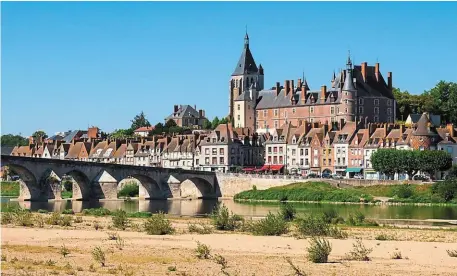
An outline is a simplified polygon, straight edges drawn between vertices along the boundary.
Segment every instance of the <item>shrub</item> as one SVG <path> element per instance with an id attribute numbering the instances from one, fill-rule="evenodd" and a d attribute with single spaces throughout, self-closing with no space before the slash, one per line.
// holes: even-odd
<path id="1" fill-rule="evenodd" d="M 60 254 L 64 256 L 62 257 L 65 257 L 70 254 L 70 252 L 68 248 L 67 249 L 65 245 L 62 245 L 60 250 Z"/>
<path id="2" fill-rule="evenodd" d="M 168 269 L 168 271 L 172 272 L 177 270 L 176 267 L 177 266 L 169 266 Z"/>
<path id="3" fill-rule="evenodd" d="M 254 191 L 257 191 L 257 186 L 255 185 L 253 185 L 252 190 L 252 191 L 256 192 Z"/>
<path id="4" fill-rule="evenodd" d="M 59 225 L 61 218 L 61 217 L 60 213 L 57 212 L 53 212 L 48 219 L 47 222 L 50 225 Z"/>
<path id="5" fill-rule="evenodd" d="M 239 228 L 241 224 L 240 222 L 243 220 L 240 216 L 234 215 L 232 214 L 234 213 L 229 213 L 228 209 L 223 203 L 222 205 L 218 205 L 213 211 L 211 217 L 213 223 L 217 230 L 227 230 L 232 231 Z"/>
<path id="6" fill-rule="evenodd" d="M 111 214 L 111 213 L 108 209 L 104 208 L 92 208 L 88 209 L 84 209 L 83 212 L 84 215 L 101 216 L 106 216 Z"/>
<path id="7" fill-rule="evenodd" d="M 16 225 L 20 226 L 24 226 L 28 227 L 33 226 L 33 217 L 32 213 L 28 210 L 22 209 L 18 209 L 14 214 L 14 220 Z"/>
<path id="8" fill-rule="evenodd" d="M 446 250 L 448 255 L 451 257 L 457 257 L 457 250 Z"/>
<path id="9" fill-rule="evenodd" d="M 368 256 L 372 251 L 374 249 L 370 248 L 366 248 L 361 239 L 357 239 L 353 244 L 353 249 L 345 257 L 349 260 L 366 261 L 370 261 L 370 259 Z"/>
<path id="10" fill-rule="evenodd" d="M 188 230 L 190 233 L 207 234 L 211 234 L 212 232 L 212 228 L 209 226 L 204 224 L 196 225 L 198 224 L 193 224 L 189 223 L 188 226 Z"/>
<path id="11" fill-rule="evenodd" d="M 382 233 L 380 234 L 376 236 L 375 235 L 375 240 L 386 241 L 386 240 L 390 240 L 393 238 L 384 233 Z"/>
<path id="12" fill-rule="evenodd" d="M 296 214 L 296 210 L 291 204 L 287 203 L 281 203 L 280 208 L 280 213 L 282 217 L 285 221 L 291 221 L 295 218 Z"/>
<path id="13" fill-rule="evenodd" d="M 128 183 L 123 186 L 123 187 L 118 193 L 118 197 L 138 197 L 139 193 L 139 186 L 135 183 Z"/>
<path id="14" fill-rule="evenodd" d="M 76 216 L 74 220 L 75 223 L 82 223 L 83 222 L 83 218 L 80 216 Z"/>
<path id="15" fill-rule="evenodd" d="M 296 220 L 296 224 L 298 232 L 302 235 L 307 236 L 325 236 L 329 234 L 330 226 L 328 223 L 326 223 L 322 217 L 316 216 L 311 214 L 307 217 L 303 219 L 300 219 Z"/>
<path id="16" fill-rule="evenodd" d="M 108 238 L 108 240 L 117 240 L 119 237 L 118 233 L 114 232 L 107 232 Z"/>
<path id="17" fill-rule="evenodd" d="M 112 219 L 113 225 L 116 228 L 124 230 L 128 227 L 129 221 L 129 220 L 127 217 L 127 213 L 123 210 L 119 210 L 115 212 L 114 211 Z"/>
<path id="18" fill-rule="evenodd" d="M 365 215 L 359 211 L 357 211 L 357 212 L 349 214 L 348 218 L 346 222 L 348 225 L 355 226 L 377 226 L 380 225 L 376 222 L 372 220 L 367 220 L 365 219 Z"/>
<path id="19" fill-rule="evenodd" d="M 414 193 L 413 186 L 409 184 L 399 185 L 395 190 L 394 193 L 398 198 L 402 198 L 403 199 L 412 197 Z"/>
<path id="20" fill-rule="evenodd" d="M 62 214 L 73 215 L 74 213 L 75 212 L 71 209 L 64 209 L 62 212 Z"/>
<path id="21" fill-rule="evenodd" d="M 278 214 L 275 215 L 270 212 L 266 217 L 257 222 L 253 224 L 252 229 L 253 234 L 255 235 L 278 236 L 287 233 L 289 229 L 287 223 L 283 218 L 282 215 Z"/>
<path id="22" fill-rule="evenodd" d="M 2 212 L 1 215 L 1 224 L 4 225 L 12 223 L 14 218 L 13 219 L 13 215 L 12 213 Z"/>
<path id="23" fill-rule="evenodd" d="M 120 250 L 122 250 L 125 244 L 124 238 L 123 240 L 118 234 L 118 236 L 116 240 L 116 247 Z"/>
<path id="24" fill-rule="evenodd" d="M 35 215 L 34 218 L 34 224 L 41 228 L 43 228 L 45 223 L 45 220 L 43 216 L 39 215 Z"/>
<path id="25" fill-rule="evenodd" d="M 50 259 L 45 262 L 45 266 L 53 266 L 57 263 L 56 262 Z"/>
<path id="26" fill-rule="evenodd" d="M 312 262 L 315 263 L 325 263 L 328 261 L 328 257 L 332 249 L 332 248 L 328 240 L 322 238 L 316 237 L 312 237 L 310 242 L 310 246 L 307 250 L 308 252 L 307 259 Z"/>
<path id="27" fill-rule="evenodd" d="M 438 196 L 438 197 L 446 202 L 450 201 L 456 197 L 457 197 L 457 178 L 451 178 L 444 181 L 434 183 L 432 186 L 432 193 Z"/>
<path id="28" fill-rule="evenodd" d="M 329 210 L 325 210 L 323 213 L 322 217 L 325 222 L 331 224 L 329 223 L 333 223 L 336 224 L 340 218 L 336 210 L 335 209 L 331 209 Z"/>
<path id="29" fill-rule="evenodd" d="M 72 191 L 73 186 L 73 182 L 70 180 L 63 180 L 62 183 L 62 185 L 65 191 Z"/>
<path id="30" fill-rule="evenodd" d="M 150 212 L 136 212 L 134 213 L 128 213 L 127 215 L 128 217 L 139 218 L 147 218 L 152 216 L 152 213 Z"/>
<path id="31" fill-rule="evenodd" d="M 48 213 L 48 210 L 42 209 L 40 209 L 36 212 L 40 213 L 44 213 L 44 214 Z"/>
<path id="32" fill-rule="evenodd" d="M 402 259 L 402 255 L 400 251 L 394 251 L 392 255 L 391 254 L 391 259 Z"/>
<path id="33" fill-rule="evenodd" d="M 221 265 L 222 270 L 223 270 L 227 268 L 227 260 L 222 256 L 218 254 L 215 254 L 213 258 L 216 263 L 220 265 Z"/>
<path id="34" fill-rule="evenodd" d="M 97 246 L 92 251 L 92 256 L 95 261 L 101 264 L 101 266 L 105 266 L 106 259 L 105 258 L 105 254 L 101 248 Z"/>
<path id="35" fill-rule="evenodd" d="M 71 226 L 72 224 L 72 220 L 73 220 L 72 216 L 66 215 L 64 216 L 62 216 L 59 223 L 60 226 Z"/>
<path id="36" fill-rule="evenodd" d="M 295 265 L 293 263 L 290 259 L 289 257 L 285 257 L 285 259 L 289 264 L 294 271 L 294 275 L 297 276 L 306 276 L 306 273 L 304 272 L 299 268 Z"/>
<path id="37" fill-rule="evenodd" d="M 210 257 L 210 249 L 207 245 L 203 244 L 198 241 L 197 242 L 197 248 L 195 249 L 196 255 L 197 258 L 202 259 L 209 259 Z"/>
<path id="38" fill-rule="evenodd" d="M 153 215 L 144 222 L 144 227 L 147 234 L 152 235 L 160 235 L 171 234 L 174 232 L 174 228 L 171 225 L 170 221 L 166 219 L 164 213 L 160 212 L 158 213 Z"/>

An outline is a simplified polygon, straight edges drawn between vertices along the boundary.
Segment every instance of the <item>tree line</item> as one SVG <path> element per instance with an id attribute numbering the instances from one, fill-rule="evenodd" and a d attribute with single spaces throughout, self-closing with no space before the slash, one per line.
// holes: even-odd
<path id="1" fill-rule="evenodd" d="M 399 121 L 405 121 L 410 113 L 419 113 L 428 112 L 434 114 L 441 115 L 441 121 L 444 123 L 450 123 L 457 124 L 457 83 L 452 82 L 440 81 L 432 89 L 424 91 L 422 94 L 410 94 L 407 90 L 402 91 L 398 88 L 394 88 L 393 91 L 394 96 L 397 103 L 396 109 L 397 119 Z"/>
<path id="2" fill-rule="evenodd" d="M 407 173 L 411 178 L 420 171 L 428 173 L 431 177 L 436 171 L 446 171 L 452 167 L 452 158 L 450 154 L 444 151 L 436 150 L 425 150 L 423 151 L 415 150 L 380 149 L 372 154 L 371 159 L 373 169 L 388 176 L 392 176 L 396 173 L 400 174 L 403 173 Z"/>

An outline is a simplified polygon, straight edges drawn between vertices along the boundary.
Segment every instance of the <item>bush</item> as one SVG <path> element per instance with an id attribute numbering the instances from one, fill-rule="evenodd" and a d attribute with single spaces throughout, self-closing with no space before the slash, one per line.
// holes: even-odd
<path id="1" fill-rule="evenodd" d="M 195 249 L 196 255 L 197 258 L 202 259 L 209 259 L 210 257 L 210 249 L 207 245 L 203 244 L 198 241 L 197 242 L 197 248 Z"/>
<path id="2" fill-rule="evenodd" d="M 408 184 L 398 186 L 394 191 L 394 194 L 399 198 L 406 199 L 404 198 L 409 198 L 413 196 L 414 192 L 412 185 Z"/>
<path id="3" fill-rule="evenodd" d="M 13 223 L 13 220 L 14 218 L 12 213 L 2 212 L 1 215 L 1 224 L 4 225 L 8 224 Z"/>
<path id="4" fill-rule="evenodd" d="M 72 216 L 66 215 L 62 217 L 61 218 L 59 222 L 59 225 L 62 226 L 71 226 L 72 224 L 72 220 L 73 220 Z"/>
<path id="5" fill-rule="evenodd" d="M 128 183 L 123 186 L 123 187 L 118 193 L 118 197 L 138 197 L 139 193 L 139 186 L 135 183 Z"/>
<path id="6" fill-rule="evenodd" d="M 106 261 L 105 254 L 101 248 L 99 247 L 95 247 L 92 251 L 92 256 L 95 261 L 101 264 L 101 266 L 105 266 Z"/>
<path id="7" fill-rule="evenodd" d="M 382 233 L 380 234 L 376 236 L 375 235 L 375 240 L 385 241 L 386 240 L 390 240 L 393 238 L 384 233 Z"/>
<path id="8" fill-rule="evenodd" d="M 221 230 L 227 230 L 232 231 L 239 228 L 242 224 L 240 223 L 243 219 L 239 216 L 229 212 L 228 208 L 227 208 L 224 204 L 216 206 L 211 215 L 212 222 L 216 229 Z"/>
<path id="9" fill-rule="evenodd" d="M 119 210 L 113 213 L 112 221 L 114 226 L 114 227 L 120 229 L 124 230 L 128 227 L 129 223 L 129 219 L 127 217 L 127 213 L 123 210 Z"/>
<path id="10" fill-rule="evenodd" d="M 332 249 L 332 248 L 328 240 L 321 238 L 323 239 L 316 237 L 312 237 L 310 242 L 310 246 L 307 250 L 308 252 L 307 259 L 312 262 L 315 263 L 325 263 L 328 261 L 328 257 Z"/>
<path id="11" fill-rule="evenodd" d="M 83 218 L 80 216 L 76 216 L 74 220 L 75 223 L 82 223 L 83 222 Z"/>
<path id="12" fill-rule="evenodd" d="M 215 262 L 216 263 L 220 265 L 221 265 L 221 269 L 223 270 L 227 268 L 227 260 L 222 256 L 218 254 L 215 254 L 213 258 Z"/>
<path id="13" fill-rule="evenodd" d="M 357 239 L 355 243 L 353 243 L 353 250 L 349 252 L 346 256 L 346 259 L 350 260 L 365 261 L 370 261 L 370 259 L 368 256 L 372 251 L 374 249 L 370 248 L 366 248 L 363 243 L 361 239 Z"/>
<path id="14" fill-rule="evenodd" d="M 62 214 L 73 215 L 74 213 L 75 212 L 71 209 L 64 209 L 62 212 Z"/>
<path id="15" fill-rule="evenodd" d="M 56 212 L 54 212 L 48 217 L 47 222 L 47 224 L 52 225 L 59 225 L 61 218 L 61 217 L 60 213 Z"/>
<path id="16" fill-rule="evenodd" d="M 150 212 L 135 212 L 133 213 L 128 213 L 127 215 L 128 217 L 137 218 L 147 218 L 152 216 L 152 213 Z"/>
<path id="17" fill-rule="evenodd" d="M 44 217 L 40 215 L 35 215 L 34 218 L 34 224 L 39 227 L 42 228 L 44 227 L 45 221 Z"/>
<path id="18" fill-rule="evenodd" d="M 28 210 L 22 209 L 18 209 L 14 214 L 14 220 L 16 225 L 20 226 L 24 226 L 28 227 L 33 226 L 33 217 L 32 213 Z"/>
<path id="19" fill-rule="evenodd" d="M 171 224 L 169 220 L 165 219 L 165 217 L 164 213 L 160 212 L 157 214 L 153 215 L 144 222 L 144 227 L 147 234 L 152 235 L 160 235 L 171 234 L 175 231 Z"/>
<path id="20" fill-rule="evenodd" d="M 291 221 L 295 218 L 297 210 L 290 204 L 288 203 L 281 203 L 280 206 L 280 213 L 282 217 L 285 221 Z"/>
<path id="21" fill-rule="evenodd" d="M 196 225 L 198 224 L 193 224 L 189 223 L 188 226 L 188 230 L 190 233 L 207 234 L 211 234 L 212 232 L 212 228 L 209 226 L 204 224 Z"/>
<path id="22" fill-rule="evenodd" d="M 102 208 L 92 208 L 88 209 L 84 209 L 83 212 L 84 215 L 101 216 L 106 216 L 111 214 L 111 213 L 108 209 Z"/>
<path id="23" fill-rule="evenodd" d="M 65 245 L 62 245 L 60 250 L 60 254 L 63 255 L 64 259 L 68 254 L 69 256 L 70 252 L 68 248 L 67 249 Z"/>
<path id="24" fill-rule="evenodd" d="M 402 255 L 400 251 L 394 251 L 392 255 L 391 254 L 391 259 L 402 259 Z"/>
<path id="25" fill-rule="evenodd" d="M 296 220 L 296 224 L 298 232 L 302 235 L 307 236 L 326 236 L 329 234 L 330 226 L 322 217 L 311 214 L 307 217 L 303 219 L 300 219 Z"/>
<path id="26" fill-rule="evenodd" d="M 252 231 L 254 235 L 278 236 L 279 236 L 288 232 L 289 230 L 287 223 L 283 218 L 281 214 L 277 214 L 275 215 L 270 212 L 266 217 L 257 222 L 252 225 Z"/>
<path id="27" fill-rule="evenodd" d="M 73 182 L 70 180 L 63 180 L 62 183 L 62 185 L 64 189 L 64 191 L 68 191 L 66 192 L 72 191 L 73 186 Z"/>
<path id="28" fill-rule="evenodd" d="M 434 183 L 432 186 L 432 193 L 438 196 L 438 197 L 446 202 L 448 202 L 452 200 L 457 197 L 457 178 L 451 178 L 444 181 Z"/>

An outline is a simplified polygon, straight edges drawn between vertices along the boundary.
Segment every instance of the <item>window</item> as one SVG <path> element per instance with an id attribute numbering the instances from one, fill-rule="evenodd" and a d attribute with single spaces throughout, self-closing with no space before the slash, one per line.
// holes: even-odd
<path id="1" fill-rule="evenodd" d="M 378 116 L 374 116 L 374 122 L 379 122 L 379 117 Z"/>
<path id="2" fill-rule="evenodd" d="M 310 113 L 314 113 L 314 107 L 310 107 Z"/>
<path id="3" fill-rule="evenodd" d="M 391 115 L 392 111 L 391 108 L 387 108 L 387 115 Z"/>
<path id="4" fill-rule="evenodd" d="M 240 120 L 240 115 L 237 115 L 237 119 Z"/>
<path id="5" fill-rule="evenodd" d="M 268 153 L 271 153 L 271 147 L 268 147 Z"/>
<path id="6" fill-rule="evenodd" d="M 387 100 L 387 106 L 391 106 L 392 104 L 392 100 Z"/>
<path id="7" fill-rule="evenodd" d="M 361 105 L 359 108 L 359 114 L 363 114 L 364 113 L 364 109 Z"/>
<path id="8" fill-rule="evenodd" d="M 308 155 L 308 149 L 305 149 L 305 155 Z"/>
<path id="9" fill-rule="evenodd" d="M 231 150 L 232 155 L 233 154 L 235 154 L 235 149 L 233 147 Z"/>
<path id="10" fill-rule="evenodd" d="M 217 165 L 217 157 L 212 157 L 212 163 L 213 165 Z"/>
<path id="11" fill-rule="evenodd" d="M 274 117 L 278 117 L 278 109 L 275 109 L 274 112 Z"/>
<path id="12" fill-rule="evenodd" d="M 256 129 L 259 129 L 259 123 L 260 122 L 256 121 Z"/>
<path id="13" fill-rule="evenodd" d="M 277 153 L 277 147 L 274 147 L 273 150 L 274 153 Z"/>
<path id="14" fill-rule="evenodd" d="M 279 153 L 283 153 L 283 147 L 279 147 Z"/>
<path id="15" fill-rule="evenodd" d="M 295 165 L 296 162 L 295 161 L 297 160 L 293 159 L 292 160 L 292 165 Z"/>
<path id="16" fill-rule="evenodd" d="M 259 111 L 256 112 L 258 118 L 260 118 L 261 112 Z"/>
<path id="17" fill-rule="evenodd" d="M 359 98 L 359 105 L 363 105 L 364 103 L 364 102 L 363 98 Z"/>
<path id="18" fill-rule="evenodd" d="M 284 111 L 284 117 L 287 118 L 287 111 Z"/>
<path id="19" fill-rule="evenodd" d="M 374 104 L 375 106 L 379 106 L 379 99 L 374 99 Z"/>
<path id="20" fill-rule="evenodd" d="M 292 149 L 292 155 L 296 155 L 296 150 L 294 149 Z"/>
<path id="21" fill-rule="evenodd" d="M 325 167 L 326 163 L 326 159 L 323 159 L 323 164 Z"/>
<path id="22" fill-rule="evenodd" d="M 209 157 L 206 157 L 205 160 L 205 164 L 208 165 L 209 165 Z"/>
<path id="23" fill-rule="evenodd" d="M 392 118 L 389 116 L 387 119 L 388 122 L 392 122 Z"/>
<path id="24" fill-rule="evenodd" d="M 331 114 L 334 114 L 335 112 L 335 107 L 332 106 L 331 109 Z"/>
<path id="25" fill-rule="evenodd" d="M 318 150 L 316 149 L 314 149 L 314 155 L 318 155 Z"/>
<path id="26" fill-rule="evenodd" d="M 330 167 L 332 159 L 329 158 L 328 160 L 328 164 Z"/>
<path id="27" fill-rule="evenodd" d="M 303 161 L 305 160 L 301 159 L 300 160 L 300 165 L 303 166 L 304 162 Z"/>
<path id="28" fill-rule="evenodd" d="M 240 110 L 240 104 L 238 104 L 237 107 L 238 110 Z"/>
<path id="29" fill-rule="evenodd" d="M 272 164 L 271 163 L 271 156 L 268 156 L 268 163 Z"/>
<path id="30" fill-rule="evenodd" d="M 220 148 L 219 150 L 219 154 L 222 155 L 224 155 L 224 148 Z"/>
<path id="31" fill-rule="evenodd" d="M 279 164 L 283 164 L 283 156 L 280 156 L 279 159 Z"/>
<path id="32" fill-rule="evenodd" d="M 374 114 L 379 114 L 379 107 L 375 107 L 374 110 Z"/>
<path id="33" fill-rule="evenodd" d="M 267 128 L 267 124 L 265 120 L 264 123 L 264 128 Z"/>
<path id="34" fill-rule="evenodd" d="M 300 155 L 303 156 L 303 149 L 300 149 Z"/>
<path id="35" fill-rule="evenodd" d="M 250 110 L 250 105 L 248 103 L 248 110 Z"/>
<path id="36" fill-rule="evenodd" d="M 220 157 L 219 164 L 222 165 L 224 164 L 224 157 Z"/>
<path id="37" fill-rule="evenodd" d="M 267 110 L 263 110 L 263 117 L 267 117 Z"/>
<path id="38" fill-rule="evenodd" d="M 325 154 L 326 150 L 324 149 L 323 148 L 322 153 Z"/>
<path id="39" fill-rule="evenodd" d="M 277 160 L 277 156 L 274 156 L 273 160 L 273 164 L 278 164 Z"/>
<path id="40" fill-rule="evenodd" d="M 278 122 L 276 119 L 274 122 L 274 128 L 278 128 Z"/>
<path id="41" fill-rule="evenodd" d="M 213 148 L 212 151 L 212 155 L 217 155 L 217 148 Z"/>
<path id="42" fill-rule="evenodd" d="M 205 150 L 205 154 L 208 155 L 210 154 L 209 148 L 206 148 Z"/>
<path id="43" fill-rule="evenodd" d="M 316 167 L 318 166 L 318 159 L 316 158 L 314 158 L 313 162 L 313 166 Z"/>
<path id="44" fill-rule="evenodd" d="M 296 109 L 294 107 L 292 110 L 293 115 L 294 114 L 296 113 Z"/>

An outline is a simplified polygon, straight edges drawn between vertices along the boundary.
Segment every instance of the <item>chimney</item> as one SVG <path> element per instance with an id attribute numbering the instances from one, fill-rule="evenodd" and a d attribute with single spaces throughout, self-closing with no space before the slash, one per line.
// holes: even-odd
<path id="1" fill-rule="evenodd" d="M 175 114 L 178 110 L 178 105 L 174 105 L 174 112 Z"/>
<path id="2" fill-rule="evenodd" d="M 293 105 L 294 103 L 295 105 L 294 99 L 295 101 L 294 96 L 294 91 L 295 93 L 294 84 L 294 80 L 291 80 L 291 84 L 290 91 L 291 89 L 290 94 L 290 99 Z"/>
<path id="3" fill-rule="evenodd" d="M 301 95 L 300 93 L 301 103 L 304 104 L 305 104 L 306 100 L 306 88 L 303 86 L 301 86 Z"/>
<path id="4" fill-rule="evenodd" d="M 205 110 L 201 110 L 202 112 L 202 116 L 205 117 L 206 117 L 205 112 Z"/>
<path id="5" fill-rule="evenodd" d="M 285 93 L 283 94 L 288 95 L 289 91 L 289 87 L 290 89 L 289 84 L 290 84 L 288 79 L 287 81 L 286 79 L 284 87 L 285 91 Z"/>
<path id="6" fill-rule="evenodd" d="M 194 105 L 194 109 L 197 110 L 195 103 Z"/>
<path id="7" fill-rule="evenodd" d="M 450 137 L 455 137 L 454 132 L 454 127 L 452 123 L 448 124 L 447 123 L 446 127 L 449 133 Z"/>
<path id="8" fill-rule="evenodd" d="M 302 84 L 302 80 L 300 77 L 297 81 L 297 88 L 301 88 Z"/>
<path id="9" fill-rule="evenodd" d="M 387 77 L 388 75 L 388 87 L 391 91 L 392 89 L 392 72 L 388 72 Z"/>
<path id="10" fill-rule="evenodd" d="M 375 73 L 376 79 L 379 83 L 379 65 L 378 61 L 375 65 Z"/>
<path id="11" fill-rule="evenodd" d="M 325 124 L 324 125 L 324 135 L 326 135 L 328 133 L 329 129 L 328 122 Z"/>
<path id="12" fill-rule="evenodd" d="M 29 145 L 30 145 L 34 144 L 34 140 L 33 136 L 30 136 L 29 139 Z"/>
<path id="13" fill-rule="evenodd" d="M 361 69 L 362 75 L 364 82 L 366 82 L 366 76 L 367 62 L 363 62 L 361 65 Z"/>
<path id="14" fill-rule="evenodd" d="M 344 119 L 340 119 L 340 126 L 339 130 L 342 130 L 345 124 L 345 120 Z"/>
<path id="15" fill-rule="evenodd" d="M 309 131 L 310 127 L 307 121 L 305 119 L 304 124 L 304 131 L 303 135 L 307 135 Z"/>
<path id="16" fill-rule="evenodd" d="M 320 99 L 321 97 L 321 102 L 324 103 L 325 101 L 326 94 L 327 90 L 326 85 L 322 85 L 321 88 L 321 94 Z"/>
<path id="17" fill-rule="evenodd" d="M 294 80 L 290 80 L 290 91 L 293 92 L 294 92 Z"/>
<path id="18" fill-rule="evenodd" d="M 280 92 L 281 88 L 280 87 L 280 83 L 278 82 L 276 82 L 276 96 L 278 96 Z"/>

